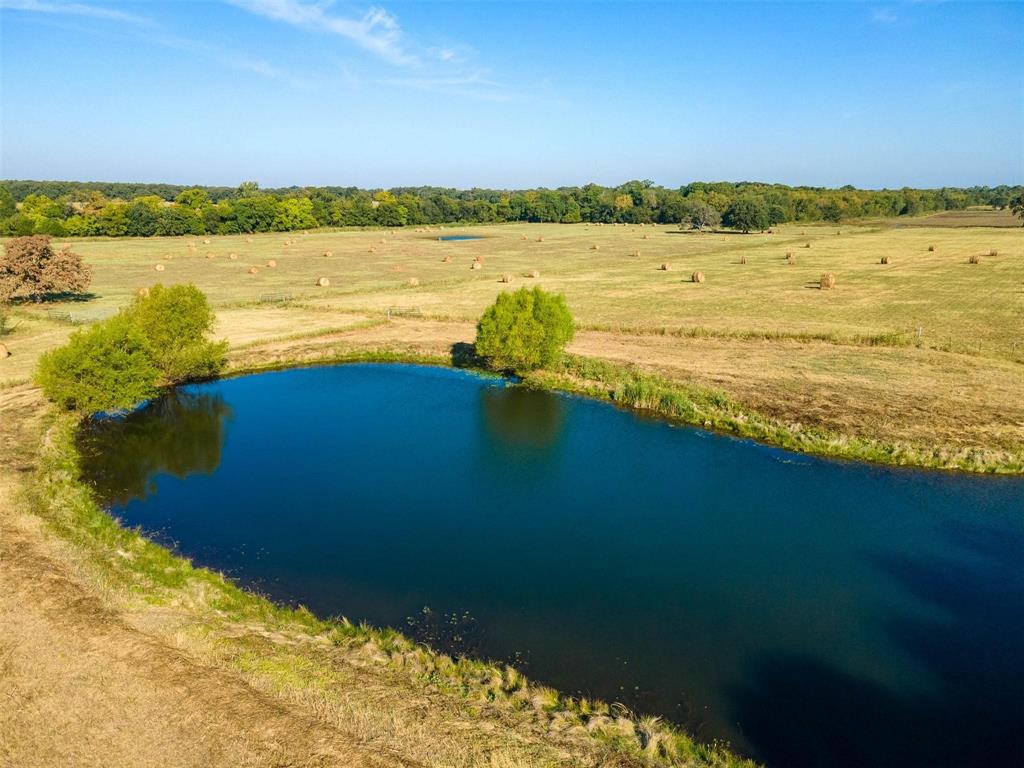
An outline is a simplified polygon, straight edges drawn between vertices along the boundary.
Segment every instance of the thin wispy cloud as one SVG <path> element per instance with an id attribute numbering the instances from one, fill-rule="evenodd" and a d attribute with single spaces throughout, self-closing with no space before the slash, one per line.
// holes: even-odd
<path id="1" fill-rule="evenodd" d="M 9 10 L 44 14 L 58 16 L 77 16 L 146 26 L 150 26 L 154 23 L 148 18 L 96 5 L 81 3 L 47 2 L 38 0 L 0 0 L 0 10 Z"/>
<path id="2" fill-rule="evenodd" d="M 491 101 L 505 102 L 515 99 L 517 95 L 500 83 L 488 78 L 481 73 L 463 75 L 430 77 L 408 77 L 386 78 L 378 82 L 386 85 L 430 92 L 436 92 Z"/>
<path id="3" fill-rule="evenodd" d="M 84 17 L 149 28 L 141 32 L 137 30 L 131 33 L 135 39 L 142 39 L 163 47 L 193 52 L 214 61 L 227 68 L 254 74 L 299 88 L 307 89 L 311 86 L 308 81 L 294 76 L 262 58 L 255 57 L 200 40 L 164 32 L 156 22 L 148 18 L 96 5 L 80 3 L 42 2 L 38 0 L 0 0 L 0 9 L 40 14 L 56 17 Z"/>
<path id="4" fill-rule="evenodd" d="M 871 20 L 878 24 L 887 25 L 895 23 L 900 19 L 894 10 L 887 8 L 877 8 L 872 10 L 871 15 Z"/>
<path id="5" fill-rule="evenodd" d="M 348 18 L 327 13 L 329 5 L 308 3 L 297 0 L 227 0 L 230 4 L 252 13 L 293 26 L 339 36 L 393 64 L 403 66 L 411 66 L 419 64 L 419 59 L 403 47 L 403 33 L 395 17 L 382 8 L 376 7 L 370 9 L 359 18 Z"/>
<path id="6" fill-rule="evenodd" d="M 308 89 L 312 87 L 310 81 L 292 74 L 262 58 L 255 57 L 197 39 L 168 34 L 159 34 L 146 37 L 155 43 L 169 48 L 193 52 L 213 60 L 227 68 L 254 74 L 290 85 L 297 88 Z"/>

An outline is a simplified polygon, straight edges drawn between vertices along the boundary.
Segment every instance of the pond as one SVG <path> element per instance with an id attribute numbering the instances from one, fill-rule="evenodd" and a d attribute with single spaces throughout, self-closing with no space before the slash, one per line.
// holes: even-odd
<path id="1" fill-rule="evenodd" d="M 1024 479 L 925 472 L 816 459 L 649 418 L 582 398 L 529 390 L 465 372 L 405 365 L 349 365 L 267 373 L 183 388 L 126 417 L 102 421 L 80 436 L 84 474 L 115 515 L 195 559 L 281 601 L 302 603 L 316 612 L 395 627 L 448 651 L 514 662 L 533 678 L 568 692 L 595 696 L 679 722 L 704 740 L 721 739 L 772 766 L 975 766 L 1017 763 L 1024 741 Z"/>
<path id="2" fill-rule="evenodd" d="M 439 236 L 437 240 L 448 242 L 467 241 L 484 239 L 482 236 L 462 235 L 447 235 L 443 236 Z"/>

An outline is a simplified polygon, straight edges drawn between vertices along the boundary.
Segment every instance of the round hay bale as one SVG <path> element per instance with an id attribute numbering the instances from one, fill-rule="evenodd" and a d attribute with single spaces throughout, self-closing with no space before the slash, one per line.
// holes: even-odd
<path id="1" fill-rule="evenodd" d="M 409 287 L 416 287 L 420 285 L 418 278 L 414 277 L 410 277 L 407 282 Z"/>
<path id="2" fill-rule="evenodd" d="M 478 261 L 474 261 L 471 265 L 471 269 L 474 270 L 478 270 L 482 268 L 482 263 Z"/>
<path id="3" fill-rule="evenodd" d="M 204 238 L 203 243 L 208 245 L 209 244 L 211 243 L 211 240 L 208 238 Z"/>
<path id="4" fill-rule="evenodd" d="M 642 239 L 647 240 L 649 239 L 647 234 L 645 234 Z"/>
<path id="5" fill-rule="evenodd" d="M 804 247 L 809 249 L 810 247 L 811 249 L 811 243 L 809 242 L 807 242 Z"/>
<path id="6" fill-rule="evenodd" d="M 369 249 L 369 253 L 374 253 L 376 252 L 376 248 L 373 246 L 372 245 Z"/>
<path id="7" fill-rule="evenodd" d="M 980 256 L 976 254 L 974 254 L 969 257 L 969 263 L 972 264 L 979 264 L 980 262 Z"/>
<path id="8" fill-rule="evenodd" d="M 796 260 L 795 254 L 792 252 L 787 252 L 786 257 L 786 262 L 790 265 L 795 264 Z"/>
<path id="9" fill-rule="evenodd" d="M 161 272 L 165 270 L 165 266 L 162 264 L 157 263 L 154 267 L 155 271 Z"/>
<path id="10" fill-rule="evenodd" d="M 11 354 L 8 348 L 4 344 L 0 343 L 0 359 L 4 359 L 9 358 Z"/>
<path id="11" fill-rule="evenodd" d="M 386 244 L 386 240 L 385 238 L 381 238 L 379 241 L 379 243 L 384 244 Z"/>
<path id="12" fill-rule="evenodd" d="M 332 251 L 326 249 L 323 253 L 324 258 L 325 257 L 330 257 L 333 255 Z"/>
<path id="13" fill-rule="evenodd" d="M 452 256 L 450 255 L 446 255 L 442 260 L 443 263 L 450 263 L 452 260 Z"/>
<path id="14" fill-rule="evenodd" d="M 702 283 L 706 280 L 703 272 L 699 270 L 692 272 L 691 279 L 692 283 Z"/>
<path id="15" fill-rule="evenodd" d="M 927 250 L 930 252 L 934 252 L 936 250 L 934 245 L 929 245 Z"/>
<path id="16" fill-rule="evenodd" d="M 525 241 L 528 239 L 526 235 L 525 234 L 521 236 L 521 240 L 523 241 Z"/>
<path id="17" fill-rule="evenodd" d="M 540 274 L 539 270 L 534 269 L 529 272 L 528 275 L 531 278 L 539 278 Z"/>
<path id="18" fill-rule="evenodd" d="M 543 236 L 538 236 L 537 241 L 538 242 L 544 242 L 544 240 Z"/>
<path id="19" fill-rule="evenodd" d="M 247 270 L 248 274 L 253 275 L 258 274 L 259 270 L 256 266 L 252 266 Z"/>
<path id="20" fill-rule="evenodd" d="M 505 273 L 507 274 L 503 274 L 501 278 L 501 282 L 507 284 L 512 282 L 512 276 L 513 275 Z"/>
<path id="21" fill-rule="evenodd" d="M 991 249 L 988 254 L 989 257 L 993 257 L 993 258 L 998 256 L 998 251 L 994 249 Z"/>
<path id="22" fill-rule="evenodd" d="M 316 285 L 320 287 L 327 287 L 331 284 L 327 277 L 321 277 L 316 281 Z"/>
<path id="23" fill-rule="evenodd" d="M 747 264 L 747 256 L 745 255 L 741 255 L 739 262 L 739 263 L 743 265 Z"/>
<path id="24" fill-rule="evenodd" d="M 671 264 L 668 262 L 663 262 L 660 266 L 660 270 L 663 271 L 670 271 L 671 269 Z"/>
<path id="25" fill-rule="evenodd" d="M 271 259 L 267 261 L 266 266 L 269 268 L 276 268 L 277 264 L 276 260 Z"/>
<path id="26" fill-rule="evenodd" d="M 596 244 L 594 244 L 591 246 L 591 250 L 598 251 L 600 250 L 600 245 Z"/>
<path id="27" fill-rule="evenodd" d="M 245 242 L 251 244 L 253 241 L 254 240 L 250 237 L 246 237 L 248 238 L 245 238 Z"/>
<path id="28" fill-rule="evenodd" d="M 207 253 L 206 257 L 208 260 L 212 260 L 215 259 L 215 254 L 211 253 Z"/>
<path id="29" fill-rule="evenodd" d="M 890 257 L 888 256 L 882 256 L 879 262 L 883 265 L 888 265 L 890 262 Z"/>
<path id="30" fill-rule="evenodd" d="M 147 287 L 140 287 L 136 292 L 136 296 L 141 299 L 149 298 L 150 293 L 150 289 Z"/>
<path id="31" fill-rule="evenodd" d="M 634 257 L 638 257 L 640 256 L 640 252 L 639 250 L 635 250 L 631 252 L 631 256 Z"/>
<path id="32" fill-rule="evenodd" d="M 819 281 L 820 289 L 827 290 L 834 288 L 835 284 L 835 277 L 833 273 L 823 273 Z"/>

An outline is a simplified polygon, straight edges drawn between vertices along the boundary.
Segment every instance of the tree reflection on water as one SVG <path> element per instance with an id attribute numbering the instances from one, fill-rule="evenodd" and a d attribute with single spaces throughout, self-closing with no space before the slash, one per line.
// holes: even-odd
<path id="1" fill-rule="evenodd" d="M 82 476 L 89 480 L 101 505 L 123 505 L 134 499 L 142 500 L 155 492 L 154 477 L 160 474 L 169 474 L 181 479 L 194 474 L 212 474 L 220 464 L 227 423 L 232 417 L 231 409 L 220 395 L 176 390 L 125 416 L 94 420 L 84 427 L 78 437 Z"/>

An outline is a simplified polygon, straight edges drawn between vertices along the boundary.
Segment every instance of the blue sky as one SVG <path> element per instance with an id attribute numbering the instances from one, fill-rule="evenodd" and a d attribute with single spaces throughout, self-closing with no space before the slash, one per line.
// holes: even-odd
<path id="1" fill-rule="evenodd" d="M 424 184 L 499 187 L 553 186 L 647 178 L 672 187 L 695 180 L 759 180 L 798 184 L 880 187 L 1022 183 L 1024 176 L 1024 3 L 739 3 L 313 2 L 309 0 L 236 0 L 117 2 L 106 0 L 0 0 L 0 177 L 222 184 L 253 178 L 265 186 L 330 184 L 372 187 Z"/>

